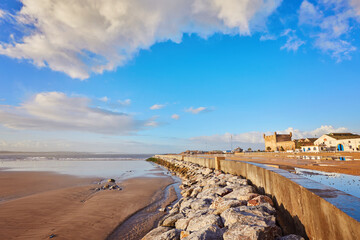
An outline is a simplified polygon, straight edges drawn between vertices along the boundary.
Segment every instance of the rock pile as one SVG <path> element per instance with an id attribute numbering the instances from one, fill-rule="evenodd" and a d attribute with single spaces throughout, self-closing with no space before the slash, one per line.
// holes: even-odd
<path id="1" fill-rule="evenodd" d="M 282 236 L 281 230 L 276 224 L 276 213 L 271 198 L 256 193 L 254 187 L 248 184 L 247 180 L 230 174 L 225 174 L 220 171 L 205 168 L 193 163 L 175 160 L 170 160 L 152 159 L 152 161 L 165 166 L 171 170 L 182 170 L 179 172 L 174 172 L 184 180 L 180 186 L 182 198 L 173 207 L 168 209 L 168 214 L 159 222 L 159 226 L 148 233 L 142 240 L 201 240 L 205 239 L 244 240 L 261 239 L 302 240 L 302 237 L 294 235 Z"/>
<path id="2" fill-rule="evenodd" d="M 97 191 L 104 190 L 122 190 L 122 188 L 115 183 L 117 182 L 113 179 L 108 179 L 106 183 L 102 186 L 98 188 L 94 189 Z M 102 184 L 101 182 L 98 184 Z"/>

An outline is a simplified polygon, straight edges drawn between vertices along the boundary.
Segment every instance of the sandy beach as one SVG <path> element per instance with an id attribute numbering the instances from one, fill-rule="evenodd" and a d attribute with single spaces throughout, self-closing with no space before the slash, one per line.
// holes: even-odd
<path id="1" fill-rule="evenodd" d="M 0 239 L 49 239 L 50 235 L 55 239 L 104 239 L 113 232 L 116 227 L 134 213 L 154 202 L 167 186 L 173 182 L 172 177 L 138 178 L 129 179 L 117 184 L 122 187 L 122 191 L 114 190 L 95 191 L 100 179 L 92 178 L 79 178 L 74 176 L 43 172 L 14 172 L 0 171 Z"/>

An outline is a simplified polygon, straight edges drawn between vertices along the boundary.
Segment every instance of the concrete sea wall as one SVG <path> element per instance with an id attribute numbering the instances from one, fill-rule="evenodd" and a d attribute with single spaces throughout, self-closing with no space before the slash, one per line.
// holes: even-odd
<path id="1" fill-rule="evenodd" d="M 283 230 L 286 234 L 294 233 L 310 239 L 360 239 L 360 199 L 335 189 L 291 173 L 284 170 L 260 164 L 241 161 L 230 160 L 223 157 L 205 157 L 174 155 L 156 155 L 156 157 L 163 159 L 174 159 L 192 162 L 206 167 L 220 170 L 229 173 L 247 178 L 261 193 L 266 194 L 272 198 L 279 213 L 278 221 Z"/>

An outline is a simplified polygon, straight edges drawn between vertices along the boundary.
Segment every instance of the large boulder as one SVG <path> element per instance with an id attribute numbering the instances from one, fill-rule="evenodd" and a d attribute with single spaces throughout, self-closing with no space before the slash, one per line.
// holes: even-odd
<path id="1" fill-rule="evenodd" d="M 208 209 L 211 204 L 212 204 L 213 200 L 208 198 L 200 198 L 202 199 L 197 199 L 192 202 L 191 205 L 191 209 L 195 210 L 195 211 L 199 210 L 203 210 Z"/>
<path id="2" fill-rule="evenodd" d="M 227 198 L 235 198 L 239 200 L 243 200 L 243 196 L 244 196 L 250 193 L 254 193 L 255 191 L 255 190 L 252 186 L 248 185 L 244 186 L 241 186 L 235 189 L 232 190 L 234 191 L 226 195 Z"/>
<path id="3" fill-rule="evenodd" d="M 271 204 L 269 205 L 274 206 L 273 201 L 267 196 L 262 195 L 258 196 L 250 200 L 249 200 L 247 205 L 250 206 L 257 206 L 261 204 L 266 203 Z"/>
<path id="4" fill-rule="evenodd" d="M 182 238 L 182 240 L 221 240 L 223 239 L 222 234 L 223 236 L 223 229 L 221 229 L 218 225 L 214 224 L 213 225 L 209 225 L 202 228 L 197 231 L 189 233 L 188 231 L 183 235 L 187 237 Z"/>
<path id="5" fill-rule="evenodd" d="M 250 210 L 242 207 L 238 207 L 236 208 L 230 208 L 224 211 L 221 215 L 221 217 L 223 221 L 225 226 L 229 226 L 233 224 L 238 223 L 244 225 L 264 226 L 265 227 L 275 225 L 275 216 L 269 214 L 265 212 L 263 212 L 256 210 Z"/>
<path id="6" fill-rule="evenodd" d="M 227 231 L 225 232 L 223 236 L 224 240 L 273 240 L 281 235 L 281 231 L 280 228 L 275 225 L 271 226 L 246 225 L 244 225 L 240 223 L 236 223 L 232 225 L 231 225 Z"/>
<path id="7" fill-rule="evenodd" d="M 180 218 L 182 219 L 178 219 L 175 223 L 175 228 L 181 230 L 186 230 L 187 227 L 191 219 L 192 218 Z"/>
<path id="8" fill-rule="evenodd" d="M 197 195 L 202 191 L 202 187 L 198 186 L 199 187 L 195 187 L 192 192 L 190 196 L 190 197 L 195 198 L 196 198 Z"/>
<path id="9" fill-rule="evenodd" d="M 244 201 L 229 199 L 225 199 L 220 197 L 216 199 L 215 200 L 210 206 L 210 209 L 215 209 L 214 214 L 220 215 L 219 214 L 232 207 L 237 207 L 246 205 L 247 203 L 248 202 Z"/>
<path id="10" fill-rule="evenodd" d="M 243 200 L 248 201 L 258 196 L 259 196 L 259 194 L 253 193 L 248 193 L 244 195 L 238 195 L 237 198 L 239 200 Z M 227 198 L 228 198 L 228 196 L 224 196 Z"/>
<path id="11" fill-rule="evenodd" d="M 222 197 L 232 192 L 234 190 L 231 188 L 226 187 L 224 188 L 219 188 L 215 193 Z"/>
<path id="12" fill-rule="evenodd" d="M 176 229 L 168 227 L 161 227 L 163 226 L 156 228 L 151 231 L 142 238 L 142 240 L 176 240 L 180 239 L 180 231 Z"/>
<path id="13" fill-rule="evenodd" d="M 184 217 L 183 216 L 180 212 L 179 214 L 173 215 L 171 215 L 165 218 L 160 224 L 161 226 L 170 227 L 175 227 L 175 225 L 176 221 Z"/>
<path id="14" fill-rule="evenodd" d="M 197 231 L 209 225 L 216 225 L 220 227 L 224 226 L 223 225 L 221 218 L 217 215 L 211 214 L 207 215 L 203 215 L 195 218 L 195 217 L 191 219 L 188 225 L 186 230 L 191 232 L 193 231 Z"/>

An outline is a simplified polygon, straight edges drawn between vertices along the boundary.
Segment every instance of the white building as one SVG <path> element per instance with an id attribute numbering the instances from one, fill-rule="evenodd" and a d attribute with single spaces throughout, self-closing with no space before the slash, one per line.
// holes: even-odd
<path id="1" fill-rule="evenodd" d="M 349 133 L 329 133 L 331 134 L 326 134 L 317 139 L 314 143 L 317 146 L 324 146 L 327 150 L 334 151 L 360 152 L 360 135 Z"/>
<path id="2" fill-rule="evenodd" d="M 302 146 L 301 148 L 303 153 L 304 152 L 316 152 L 316 153 L 321 151 L 325 151 L 326 149 L 325 147 L 321 146 Z"/>

